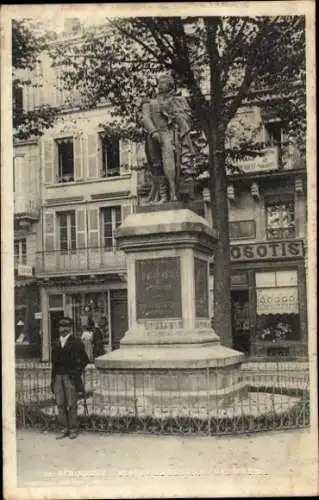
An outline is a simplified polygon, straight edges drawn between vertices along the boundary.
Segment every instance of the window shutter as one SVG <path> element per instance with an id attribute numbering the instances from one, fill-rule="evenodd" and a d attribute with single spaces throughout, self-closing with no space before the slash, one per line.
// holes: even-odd
<path id="1" fill-rule="evenodd" d="M 100 232 L 99 227 L 99 208 L 90 208 L 92 209 L 88 209 L 88 246 L 91 248 L 96 248 L 100 246 L 99 236 Z"/>
<path id="2" fill-rule="evenodd" d="M 132 205 L 130 204 L 123 204 L 122 207 L 122 224 L 125 220 L 127 216 L 128 217 L 131 214 L 133 210 L 132 209 Z"/>
<path id="3" fill-rule="evenodd" d="M 53 251 L 55 250 L 56 242 L 56 215 L 54 211 L 45 211 L 43 215 L 43 219 L 44 241 L 44 249 L 46 252 Z"/>
<path id="4" fill-rule="evenodd" d="M 48 104 L 52 106 L 57 106 L 58 104 L 57 96 L 56 81 L 56 69 L 51 66 L 52 60 L 47 57 L 43 64 L 43 77 L 45 84 L 46 91 L 44 97 L 45 104 Z"/>
<path id="5" fill-rule="evenodd" d="M 83 138 L 80 134 L 79 136 L 74 137 L 73 148 L 74 146 L 74 176 L 75 180 L 79 180 L 83 179 Z"/>
<path id="6" fill-rule="evenodd" d="M 120 142 L 120 174 L 122 175 L 130 172 L 131 168 L 132 150 L 132 142 L 126 139 L 121 139 Z"/>
<path id="7" fill-rule="evenodd" d="M 86 248 L 86 212 L 84 208 L 81 208 L 76 210 L 76 247 L 80 249 Z"/>
<path id="8" fill-rule="evenodd" d="M 56 179 L 55 156 L 55 143 L 52 138 L 48 138 L 43 140 L 42 145 L 42 150 L 44 173 L 44 184 L 50 184 L 55 183 Z"/>
<path id="9" fill-rule="evenodd" d="M 87 137 L 87 148 L 85 148 L 86 157 L 87 171 L 87 178 L 95 178 L 99 177 L 100 172 L 99 151 L 100 153 L 99 144 L 99 137 L 97 133 L 93 134 L 89 134 Z"/>

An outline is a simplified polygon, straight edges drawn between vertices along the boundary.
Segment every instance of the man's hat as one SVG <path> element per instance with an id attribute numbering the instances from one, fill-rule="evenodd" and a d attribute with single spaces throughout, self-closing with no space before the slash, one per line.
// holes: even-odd
<path id="1" fill-rule="evenodd" d="M 73 326 L 73 320 L 71 318 L 67 317 L 62 317 L 64 318 L 61 318 L 59 322 L 59 326 L 64 326 L 66 327 Z"/>

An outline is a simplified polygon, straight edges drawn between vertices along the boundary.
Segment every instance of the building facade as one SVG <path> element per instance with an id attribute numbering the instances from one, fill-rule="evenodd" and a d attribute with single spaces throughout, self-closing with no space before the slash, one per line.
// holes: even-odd
<path id="1" fill-rule="evenodd" d="M 52 342 L 57 338 L 59 318 L 65 314 L 73 318 L 75 330 L 79 333 L 89 317 L 103 329 L 105 351 L 118 348 L 128 325 L 128 312 L 125 256 L 117 247 L 116 230 L 137 205 L 148 190 L 147 183 L 137 168 L 145 164 L 144 145 L 106 136 L 100 124 L 108 121 L 109 109 L 105 105 L 90 111 L 78 111 L 75 105 L 61 113 L 54 126 L 37 141 L 15 145 L 15 245 L 16 267 L 16 340 L 23 329 L 34 348 L 24 349 L 17 344 L 23 356 L 39 356 L 44 361 L 50 360 Z M 258 141 L 263 144 L 262 154 L 253 159 L 242 160 L 237 164 L 243 174 L 229 173 L 228 193 L 232 275 L 231 290 L 233 324 L 233 346 L 253 356 L 307 356 L 307 303 L 306 299 L 307 205 L 306 168 L 293 144 L 285 137 L 284 128 L 277 118 L 267 116 L 263 109 L 252 104 L 239 111 L 240 120 L 258 130 Z M 69 96 L 58 89 L 57 76 L 44 57 L 38 72 L 45 80 L 47 86 L 31 90 L 24 97 L 25 105 L 30 108 L 36 103 L 63 104 Z M 204 214 L 211 220 L 210 203 L 204 189 L 202 198 Z M 210 282 L 211 314 L 213 320 L 213 283 L 214 265 L 212 261 Z M 233 128 L 230 140 L 235 141 L 241 125 Z"/>
<path id="2" fill-rule="evenodd" d="M 40 161 L 37 141 L 25 141 L 15 145 L 13 161 L 14 169 L 14 262 L 15 288 L 15 329 L 16 357 L 35 356 L 40 356 L 40 322 L 39 318 L 40 306 L 40 297 L 38 283 L 36 277 L 36 252 L 39 245 L 40 195 Z"/>

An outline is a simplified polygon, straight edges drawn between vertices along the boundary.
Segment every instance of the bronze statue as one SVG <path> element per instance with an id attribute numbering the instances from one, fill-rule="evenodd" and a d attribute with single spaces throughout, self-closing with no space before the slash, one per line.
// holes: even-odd
<path id="1" fill-rule="evenodd" d="M 186 99 L 176 94 L 174 88 L 174 79 L 166 74 L 158 78 L 158 94 L 156 98 L 142 103 L 142 123 L 147 133 L 145 148 L 146 148 L 146 155 L 151 173 L 152 188 L 147 201 L 160 202 L 178 200 L 178 188 L 180 175 L 183 169 L 192 168 L 196 160 L 197 148 L 192 139 L 191 120 L 191 113 Z"/>

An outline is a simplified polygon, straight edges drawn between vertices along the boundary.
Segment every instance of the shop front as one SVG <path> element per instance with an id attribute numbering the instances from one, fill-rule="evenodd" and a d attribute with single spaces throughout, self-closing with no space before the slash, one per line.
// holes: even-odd
<path id="1" fill-rule="evenodd" d="M 16 280 L 15 287 L 15 354 L 17 359 L 41 358 L 41 329 L 39 311 L 40 313 L 40 302 L 39 289 L 35 281 L 29 280 Z"/>
<path id="2" fill-rule="evenodd" d="M 42 356 L 43 360 L 50 360 L 52 344 L 57 340 L 59 333 L 59 320 L 65 315 L 73 319 L 75 334 L 81 336 L 84 330 L 91 329 L 98 331 L 101 345 L 102 352 L 109 352 L 119 347 L 121 339 L 125 333 L 128 327 L 127 294 L 127 290 L 121 285 L 116 284 L 108 285 L 86 285 L 72 286 L 71 284 L 62 286 L 50 286 L 41 288 L 43 319 L 43 327 L 46 340 L 42 352 Z"/>
<path id="3" fill-rule="evenodd" d="M 295 240 L 283 242 L 269 243 L 260 243 L 232 245 L 231 250 L 232 269 L 231 286 L 233 341 L 233 347 L 244 352 L 250 357 L 281 357 L 294 358 L 307 356 L 307 318 L 306 285 L 303 242 Z"/>

